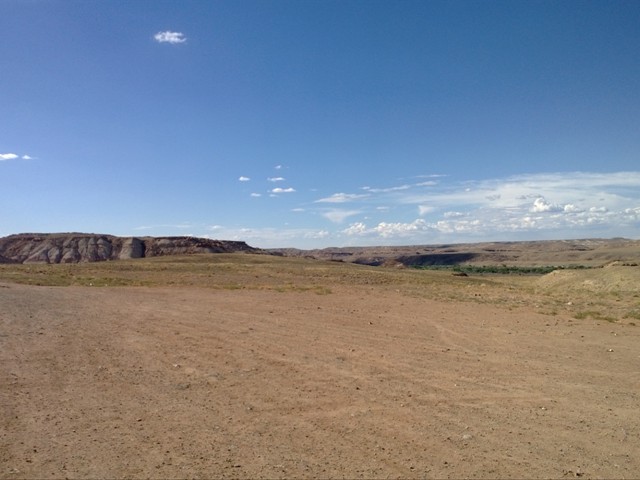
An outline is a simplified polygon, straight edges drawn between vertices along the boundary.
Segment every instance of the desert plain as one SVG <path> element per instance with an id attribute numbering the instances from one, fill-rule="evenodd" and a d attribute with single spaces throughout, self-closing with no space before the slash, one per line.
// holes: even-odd
<path id="1" fill-rule="evenodd" d="M 0 264 L 0 478 L 640 478 L 640 267 L 633 263 L 616 262 L 531 275 L 477 273 L 461 276 L 449 269 L 432 270 L 364 265 L 297 257 L 245 254 L 206 254 L 64 265 Z"/>

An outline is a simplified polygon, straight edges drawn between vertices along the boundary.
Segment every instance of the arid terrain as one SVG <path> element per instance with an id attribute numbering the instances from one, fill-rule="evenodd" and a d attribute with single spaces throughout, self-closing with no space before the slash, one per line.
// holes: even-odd
<path id="1" fill-rule="evenodd" d="M 637 246 L 615 247 L 597 268 L 562 269 L 543 275 L 455 274 L 451 271 L 357 265 L 352 263 L 252 254 L 212 254 L 158 257 L 93 263 L 0 265 L 0 478 L 639 478 L 640 469 L 640 273 Z M 554 251 L 552 260 L 518 258 L 517 265 L 582 263 Z"/>

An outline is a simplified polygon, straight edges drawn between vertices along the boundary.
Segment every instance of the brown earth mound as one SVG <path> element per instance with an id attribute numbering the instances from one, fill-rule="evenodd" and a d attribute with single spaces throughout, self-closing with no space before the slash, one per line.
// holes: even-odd
<path id="1" fill-rule="evenodd" d="M 586 270 L 556 270 L 540 278 L 537 282 L 537 287 L 547 290 L 561 290 L 566 292 L 581 291 L 587 291 L 595 293 L 614 292 L 634 292 L 640 294 L 640 267 L 631 265 L 625 265 L 618 263 L 599 268 Z"/>

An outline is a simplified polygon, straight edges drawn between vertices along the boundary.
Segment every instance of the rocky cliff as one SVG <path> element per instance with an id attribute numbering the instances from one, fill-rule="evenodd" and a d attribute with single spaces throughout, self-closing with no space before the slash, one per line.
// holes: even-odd
<path id="1" fill-rule="evenodd" d="M 61 234 L 19 234 L 0 238 L 0 263 L 67 263 L 90 262 L 183 254 L 208 253 L 231 253 L 235 252 L 264 253 L 262 250 L 251 247 L 244 242 L 215 240 L 203 238 L 189 237 L 119 237 L 108 235 L 73 233 Z"/>

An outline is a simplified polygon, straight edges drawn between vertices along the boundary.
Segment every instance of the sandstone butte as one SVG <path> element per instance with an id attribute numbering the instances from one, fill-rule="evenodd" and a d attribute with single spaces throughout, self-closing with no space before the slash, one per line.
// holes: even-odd
<path id="1" fill-rule="evenodd" d="M 266 253 L 260 249 L 254 248 L 241 241 L 228 241 L 184 236 L 180 237 L 120 237 L 109 235 L 74 233 L 52 233 L 48 234 L 18 234 L 0 238 L 0 263 L 43 263 L 47 264 L 91 262 L 121 259 L 130 259 L 159 256 L 204 253 L 232 253 L 236 252 L 255 253 Z"/>

